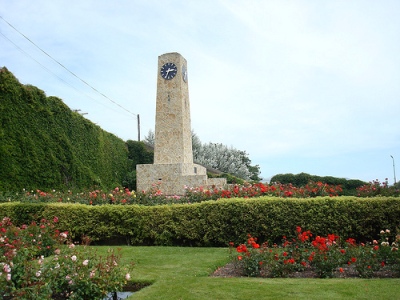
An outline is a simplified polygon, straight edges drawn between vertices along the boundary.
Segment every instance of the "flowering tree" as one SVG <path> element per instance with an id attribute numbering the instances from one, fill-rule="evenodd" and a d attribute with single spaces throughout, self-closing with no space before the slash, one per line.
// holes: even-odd
<path id="1" fill-rule="evenodd" d="M 198 136 L 192 131 L 192 142 L 193 158 L 195 162 L 201 165 L 218 170 L 222 172 L 231 174 L 242 179 L 249 180 L 259 181 L 260 169 L 258 165 L 254 166 L 251 166 L 251 161 L 245 151 L 238 150 L 232 147 L 228 147 L 220 143 L 208 143 L 202 144 Z M 145 138 L 146 143 L 154 146 L 154 133 L 150 130 L 148 134 Z"/>

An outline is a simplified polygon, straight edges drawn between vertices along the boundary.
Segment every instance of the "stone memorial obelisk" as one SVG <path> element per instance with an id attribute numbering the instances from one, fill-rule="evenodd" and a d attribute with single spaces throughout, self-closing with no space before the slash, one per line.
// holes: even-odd
<path id="1" fill-rule="evenodd" d="M 227 183 L 225 179 L 207 179 L 206 169 L 202 166 L 193 163 L 192 142 L 190 112 L 187 65 L 185 58 L 178 53 L 166 53 L 158 57 L 157 95 L 156 100 L 155 135 L 154 158 L 154 164 L 147 164 L 137 165 L 137 191 L 147 191 L 156 183 L 159 189 L 166 195 L 183 195 L 185 192 L 185 187 L 195 187 L 215 185 L 221 187 Z"/>

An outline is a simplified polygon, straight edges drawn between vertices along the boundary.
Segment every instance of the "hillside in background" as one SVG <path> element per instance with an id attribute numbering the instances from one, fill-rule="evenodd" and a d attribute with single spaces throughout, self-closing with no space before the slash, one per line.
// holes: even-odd
<path id="1" fill-rule="evenodd" d="M 105 131 L 65 105 L 62 100 L 56 97 L 47 97 L 43 91 L 34 86 L 21 84 L 4 66 L 0 71 L 0 191 L 19 191 L 23 189 L 81 189 L 98 187 L 109 188 L 120 184 L 132 167 L 128 158 L 128 151 L 126 143 L 114 135 Z"/>

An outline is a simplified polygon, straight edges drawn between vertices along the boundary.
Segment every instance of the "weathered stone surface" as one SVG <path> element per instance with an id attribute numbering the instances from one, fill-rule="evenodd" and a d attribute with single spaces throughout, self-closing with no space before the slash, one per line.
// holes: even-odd
<path id="1" fill-rule="evenodd" d="M 158 184 L 162 192 L 167 195 L 184 195 L 184 187 L 193 187 L 214 185 L 219 186 L 226 184 L 226 180 L 222 179 L 208 179 L 205 168 L 199 165 L 193 163 L 192 142 L 188 82 L 183 79 L 183 69 L 187 69 L 187 61 L 178 53 L 167 53 L 158 57 L 158 65 L 155 133 L 154 164 L 150 165 L 137 165 L 137 189 L 141 191 L 149 190 L 154 184 Z M 161 68 L 166 63 L 173 63 L 177 68 L 177 73 L 175 77 L 169 80 L 163 78 L 160 73 Z"/>

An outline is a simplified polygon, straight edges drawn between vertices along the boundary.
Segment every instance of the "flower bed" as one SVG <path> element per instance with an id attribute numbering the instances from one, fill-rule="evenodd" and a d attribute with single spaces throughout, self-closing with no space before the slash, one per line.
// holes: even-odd
<path id="1" fill-rule="evenodd" d="M 252 277 L 318 277 L 322 278 L 333 277 L 360 277 L 364 278 L 379 277 L 400 277 L 400 252 L 398 248 L 400 240 L 400 235 L 396 236 L 395 240 L 389 241 L 390 230 L 380 231 L 380 240 L 374 240 L 370 243 L 363 243 L 357 244 L 353 238 L 349 238 L 343 241 L 340 237 L 334 234 L 329 234 L 325 237 L 319 236 L 314 237 L 310 231 L 303 231 L 301 227 L 296 227 L 296 237 L 290 239 L 283 237 L 281 245 L 264 243 L 259 245 L 256 238 L 249 235 L 246 243 L 236 246 L 231 242 L 230 247 L 230 252 L 233 258 L 234 273 Z"/>
<path id="2" fill-rule="evenodd" d="M 42 219 L 40 224 L 33 223 L 19 227 L 14 226 L 9 218 L 4 218 L 0 223 L 0 296 L 7 299 L 102 299 L 110 292 L 120 291 L 130 278 L 129 273 L 123 273 L 119 263 L 121 255 L 110 250 L 105 257 L 99 256 L 85 245 L 77 246 L 68 239 L 68 233 L 58 231 L 55 226 L 58 221 L 57 216 L 51 221 Z"/>

